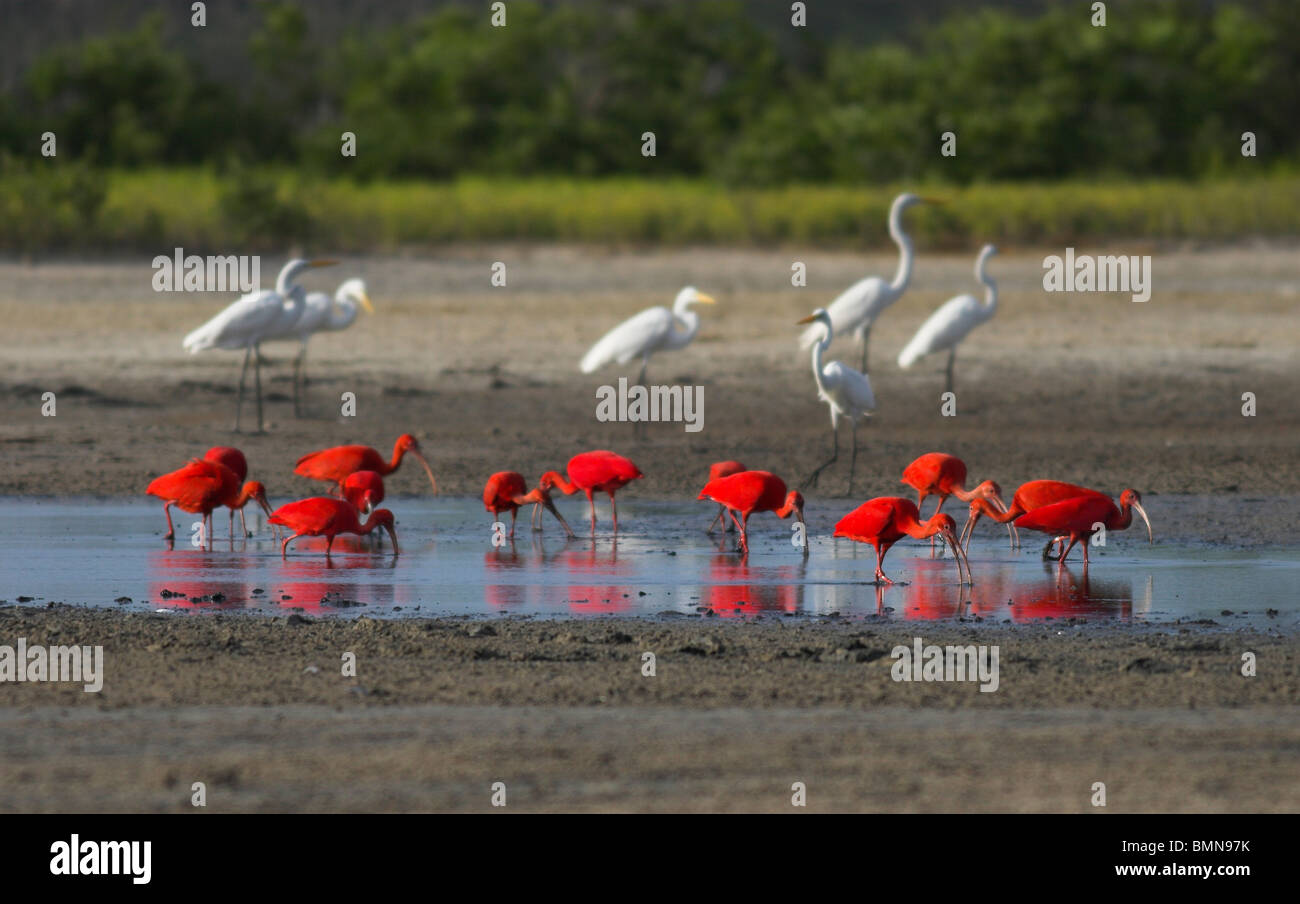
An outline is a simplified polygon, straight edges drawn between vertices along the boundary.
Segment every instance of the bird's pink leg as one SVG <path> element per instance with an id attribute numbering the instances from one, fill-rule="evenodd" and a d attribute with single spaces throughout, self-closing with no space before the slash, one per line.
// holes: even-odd
<path id="1" fill-rule="evenodd" d="M 517 508 L 511 509 L 511 524 L 509 534 L 509 538 L 513 539 L 515 530 L 515 524 L 517 516 Z"/>
<path id="2" fill-rule="evenodd" d="M 287 557 L 287 547 L 291 541 L 297 537 L 297 535 L 289 535 L 286 529 L 286 535 L 282 543 L 282 559 Z"/>
<path id="3" fill-rule="evenodd" d="M 615 496 L 614 491 L 609 491 L 609 496 L 612 508 L 613 526 L 614 533 L 617 534 L 618 530 L 618 520 Z"/>
<path id="4" fill-rule="evenodd" d="M 1058 560 L 1060 564 L 1064 564 L 1069 553 L 1077 542 L 1078 538 L 1077 535 L 1072 534 L 1068 546 L 1065 546 L 1063 551 Z"/>
<path id="5" fill-rule="evenodd" d="M 596 525 L 596 515 L 594 505 L 594 498 L 591 490 L 587 489 L 585 492 L 589 502 L 590 514 L 591 532 L 594 537 Z"/>
<path id="6" fill-rule="evenodd" d="M 243 538 L 247 538 L 248 534 L 248 530 L 246 525 L 245 510 L 241 507 L 239 510 L 239 516 L 241 524 L 241 530 Z"/>
<path id="7" fill-rule="evenodd" d="M 747 532 L 747 524 L 750 513 L 745 511 L 742 517 L 743 519 L 740 525 L 740 539 L 742 551 L 746 554 L 748 553 Z"/>
<path id="8" fill-rule="evenodd" d="M 877 567 L 875 573 L 877 581 L 892 585 L 894 582 L 885 575 L 882 568 L 884 554 L 878 546 L 876 547 L 877 557 Z"/>
<path id="9" fill-rule="evenodd" d="M 168 529 L 167 533 L 164 538 L 167 540 L 174 540 L 174 529 L 169 510 L 172 503 L 171 501 L 164 502 L 164 512 L 166 517 Z"/>
<path id="10" fill-rule="evenodd" d="M 327 559 L 330 558 L 333 540 L 334 540 L 334 535 L 327 535 L 327 542 L 326 555 Z"/>

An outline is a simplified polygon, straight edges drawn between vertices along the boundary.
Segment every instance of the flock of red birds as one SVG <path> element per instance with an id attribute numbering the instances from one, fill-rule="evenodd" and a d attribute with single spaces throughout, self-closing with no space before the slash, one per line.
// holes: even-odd
<path id="1" fill-rule="evenodd" d="M 881 568 L 887 551 L 903 537 L 942 539 L 951 549 L 962 583 L 971 583 L 966 551 L 975 525 L 982 516 L 1007 525 L 1014 546 L 1018 541 L 1017 527 L 1040 531 L 1051 537 L 1043 555 L 1058 543 L 1060 564 L 1081 540 L 1085 569 L 1090 538 L 1100 530 L 1115 531 L 1130 527 L 1134 510 L 1142 517 L 1151 540 L 1151 526 L 1136 490 L 1124 489 L 1118 504 L 1099 491 L 1061 481 L 1035 480 L 1018 488 L 1009 507 L 1002 501 L 1000 486 L 989 479 L 967 491 L 967 468 L 960 458 L 942 453 L 927 453 L 906 466 L 901 481 L 918 491 L 917 503 L 901 497 L 871 498 L 838 521 L 833 535 L 872 545 L 877 553 L 876 580 L 892 584 Z M 170 541 L 174 536 L 170 507 L 201 515 L 209 538 L 213 510 L 228 507 L 232 537 L 235 512 L 254 501 L 264 509 L 271 525 L 286 528 L 282 557 L 293 539 L 302 536 L 325 536 L 327 556 L 337 534 L 364 535 L 383 527 L 399 552 L 392 511 L 375 507 L 384 499 L 383 476 L 396 471 L 408 453 L 422 464 L 436 493 L 436 481 L 415 437 L 405 433 L 397 441 L 390 461 L 373 448 L 357 445 L 338 446 L 307 454 L 297 461 L 295 474 L 333 484 L 333 495 L 309 497 L 271 510 L 262 483 L 244 480 L 249 470 L 244 454 L 231 447 L 213 447 L 204 456 L 150 482 L 146 492 L 163 500 Z M 559 521 L 570 538 L 575 535 L 551 498 L 553 490 L 569 495 L 584 491 L 589 503 L 592 534 L 597 526 L 593 493 L 609 495 L 615 533 L 619 527 L 615 492 L 644 475 L 631 460 L 604 449 L 575 455 L 566 465 L 567 476 L 548 470 L 531 491 L 522 473 L 505 471 L 491 475 L 483 491 L 484 508 L 496 518 L 509 511 L 511 538 L 520 506 L 533 505 L 533 527 L 540 530 L 543 507 Z M 720 508 L 708 530 L 729 518 L 727 530 L 738 529 L 740 552 L 748 553 L 748 520 L 756 512 L 769 512 L 804 523 L 804 497 L 771 472 L 748 469 L 738 461 L 715 462 L 697 499 L 715 501 Z M 953 518 L 941 510 L 952 496 L 969 504 L 969 518 L 959 535 Z M 933 515 L 923 521 L 919 510 L 930 495 L 939 498 Z"/>

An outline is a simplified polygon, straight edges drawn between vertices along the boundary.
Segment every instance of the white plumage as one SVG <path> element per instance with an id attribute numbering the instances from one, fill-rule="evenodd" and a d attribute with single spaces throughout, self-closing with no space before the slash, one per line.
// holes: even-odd
<path id="1" fill-rule="evenodd" d="M 906 290 L 910 281 L 914 258 L 913 246 L 902 225 L 902 215 L 907 208 L 920 202 L 941 203 L 933 199 L 922 198 L 910 193 L 904 193 L 897 196 L 892 203 L 889 218 L 889 233 L 899 248 L 900 256 L 897 272 L 892 282 L 886 282 L 882 277 L 872 276 L 858 281 L 834 299 L 826 309 L 830 317 L 833 333 L 838 335 L 853 334 L 862 345 L 862 371 L 867 371 L 867 346 L 870 330 L 876 318 L 891 305 L 898 301 Z M 814 323 L 801 333 L 801 347 L 810 348 L 822 337 L 819 327 Z"/>
<path id="2" fill-rule="evenodd" d="M 343 282 L 332 297 L 324 292 L 307 292 L 300 316 L 281 331 L 267 333 L 263 341 L 295 339 L 300 343 L 300 350 L 294 361 L 293 387 L 295 415 L 301 413 L 301 387 L 306 382 L 303 372 L 309 339 L 317 332 L 344 330 L 351 326 L 358 316 L 359 308 L 364 308 L 369 314 L 375 311 L 368 296 L 364 282 L 357 277 Z"/>
<path id="3" fill-rule="evenodd" d="M 834 329 L 829 311 L 819 308 L 809 317 L 799 323 L 809 323 L 819 336 L 812 352 L 812 367 L 819 399 L 827 404 L 830 410 L 834 442 L 833 454 L 830 459 L 818 467 L 804 483 L 815 483 L 824 469 L 838 459 L 838 426 L 841 418 L 849 420 L 852 427 L 853 439 L 849 484 L 851 493 L 857 453 L 856 432 L 858 421 L 870 415 L 876 409 L 876 401 L 868 376 L 838 361 L 822 364 L 823 355 L 833 341 Z"/>
<path id="4" fill-rule="evenodd" d="M 580 362 L 580 368 L 583 373 L 590 373 L 610 363 L 626 364 L 637 358 L 643 359 L 639 381 L 643 384 L 649 359 L 656 352 L 684 348 L 695 338 L 700 324 L 699 315 L 689 309 L 695 303 L 713 304 L 714 299 L 697 291 L 694 287 L 686 287 L 678 293 L 672 309 L 660 306 L 644 310 L 612 329 L 593 345 Z"/>
<path id="5" fill-rule="evenodd" d="M 907 369 L 924 356 L 945 350 L 949 351 L 948 376 L 948 391 L 952 390 L 952 372 L 956 347 L 976 327 L 992 318 L 997 310 L 997 284 L 986 273 L 987 262 L 998 250 L 992 245 L 984 245 L 975 264 L 975 278 L 986 287 L 986 296 L 983 304 L 971 294 L 960 295 L 947 301 L 927 319 L 899 354 L 898 363 L 901 368 Z"/>
<path id="6" fill-rule="evenodd" d="M 308 269 L 332 265 L 335 261 L 294 259 L 285 264 L 280 273 L 274 290 L 261 290 L 242 296 L 183 339 L 183 347 L 193 354 L 212 349 L 245 349 L 245 356 L 240 378 L 235 429 L 239 431 L 245 378 L 250 358 L 255 358 L 255 376 L 257 388 L 258 428 L 262 429 L 262 405 L 260 381 L 260 355 L 257 350 L 260 343 L 274 337 L 284 337 L 292 331 L 302 315 L 306 302 L 305 290 L 293 283 L 297 276 Z"/>

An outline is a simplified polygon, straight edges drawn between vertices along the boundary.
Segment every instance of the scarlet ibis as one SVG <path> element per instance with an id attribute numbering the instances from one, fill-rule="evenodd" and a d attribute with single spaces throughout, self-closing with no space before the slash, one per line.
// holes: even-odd
<path id="1" fill-rule="evenodd" d="M 505 510 L 511 513 L 511 523 L 509 536 L 513 538 L 518 509 L 524 505 L 535 504 L 542 505 L 555 516 L 563 526 L 568 536 L 573 537 L 573 532 L 550 498 L 549 487 L 540 486 L 528 492 L 525 479 L 519 472 L 506 471 L 494 473 L 488 480 L 483 491 L 484 508 L 495 517 Z"/>
<path id="2" fill-rule="evenodd" d="M 363 470 L 352 473 L 344 479 L 341 489 L 344 498 L 363 514 L 367 514 L 383 501 L 385 494 L 382 476 L 375 471 Z"/>
<path id="3" fill-rule="evenodd" d="M 815 485 L 821 472 L 838 459 L 838 424 L 841 417 L 848 419 L 852 429 L 852 451 L 849 480 L 849 491 L 851 495 L 857 451 L 856 432 L 858 421 L 870 415 L 877 405 L 868 377 L 837 361 L 822 366 L 823 355 L 833 339 L 832 317 L 826 310 L 819 308 L 810 316 L 799 321 L 800 324 L 810 323 L 822 330 L 824 336 L 812 349 L 812 367 L 820 400 L 826 402 L 830 410 L 833 434 L 833 452 L 831 458 L 819 466 L 803 483 Z"/>
<path id="4" fill-rule="evenodd" d="M 1109 497 L 1094 493 L 1067 499 L 1034 509 L 1018 517 L 1015 522 L 1017 526 L 1047 533 L 1053 537 L 1069 536 L 1069 544 L 1064 546 L 1057 560 L 1063 565 L 1070 551 L 1079 540 L 1083 540 L 1083 558 L 1085 569 L 1089 561 L 1088 550 L 1090 537 L 1103 527 L 1108 531 L 1123 530 L 1130 526 L 1134 509 L 1140 514 L 1150 531 L 1150 524 L 1136 491 L 1127 488 L 1123 493 L 1118 507 Z"/>
<path id="5" fill-rule="evenodd" d="M 743 464 L 734 460 L 727 460 L 714 463 L 709 467 L 709 482 L 747 470 Z M 719 521 L 725 519 L 726 506 L 720 504 L 718 513 L 710 524 L 706 532 L 710 534 Z M 733 532 L 735 528 L 731 520 L 725 520 L 725 529 L 728 532 Z"/>
<path id="6" fill-rule="evenodd" d="M 586 494 L 590 508 L 591 530 L 595 533 L 596 518 L 593 495 L 597 491 L 609 494 L 613 513 L 614 532 L 618 529 L 617 510 L 615 498 L 616 491 L 632 481 L 644 476 L 634 463 L 622 456 L 607 450 L 594 450 L 576 455 L 567 463 L 568 481 L 556 471 L 549 471 L 542 475 L 542 486 L 546 489 L 558 489 L 566 495 L 571 495 L 581 490 Z"/>
<path id="7" fill-rule="evenodd" d="M 358 471 L 369 470 L 385 476 L 395 472 L 400 465 L 405 454 L 409 453 L 419 461 L 428 475 L 435 494 L 438 492 L 435 479 L 415 437 L 409 434 L 404 434 L 396 441 L 391 462 L 385 461 L 380 453 L 373 448 L 360 445 L 344 445 L 313 452 L 303 456 L 296 463 L 295 473 L 312 479 L 330 481 L 341 489 L 342 483 L 349 475 Z"/>
<path id="8" fill-rule="evenodd" d="M 202 458 L 206 461 L 216 462 L 224 465 L 234 472 L 240 481 L 244 481 L 248 473 L 248 467 L 246 459 L 241 450 L 233 447 L 217 446 L 209 449 Z M 248 534 L 244 512 L 244 507 L 238 509 L 243 534 L 246 538 Z M 233 537 L 233 521 L 235 509 L 230 508 L 230 529 Z"/>
<path id="9" fill-rule="evenodd" d="M 1023 484 L 1016 490 L 1009 508 L 1002 512 L 993 511 L 984 500 L 976 499 L 971 501 L 970 517 L 963 531 L 964 543 L 968 544 L 974 528 L 981 516 L 987 516 L 1001 523 L 1013 523 L 1020 515 L 1044 506 L 1080 496 L 1096 496 L 1109 499 L 1106 494 L 1086 487 L 1055 480 L 1037 480 Z M 1140 496 L 1135 490 L 1127 489 L 1123 493 L 1129 493 L 1140 502 Z M 1153 541 L 1149 521 L 1147 521 L 1149 541 Z"/>
<path id="10" fill-rule="evenodd" d="M 1005 512 L 1006 507 L 1001 498 L 1001 487 L 993 480 L 986 480 L 968 492 L 965 488 L 968 468 L 961 459 L 948 454 L 935 452 L 923 455 L 912 462 L 904 469 L 901 482 L 918 490 L 918 511 L 922 510 L 924 501 L 930 495 L 936 495 L 940 498 L 935 513 L 939 512 L 949 496 L 954 495 L 961 500 L 968 502 L 977 498 L 988 500 L 998 511 Z"/>
<path id="11" fill-rule="evenodd" d="M 766 471 L 743 471 L 739 473 L 709 481 L 699 494 L 698 499 L 710 499 L 725 507 L 740 530 L 740 543 L 742 551 L 748 553 L 747 536 L 747 522 L 752 513 L 762 511 L 772 511 L 781 519 L 792 516 L 806 527 L 803 513 L 804 499 L 798 491 L 787 492 L 786 485 L 782 479 Z M 737 521 L 735 512 L 741 512 L 742 520 Z"/>
<path id="12" fill-rule="evenodd" d="M 327 538 L 326 554 L 328 558 L 335 537 L 340 534 L 367 534 L 379 527 L 384 528 L 392 539 L 394 555 L 399 553 L 392 511 L 385 509 L 376 509 L 363 525 L 354 506 L 345 500 L 328 497 L 312 497 L 281 506 L 268 519 L 270 523 L 281 525 L 293 532 L 282 542 L 282 558 L 287 555 L 287 547 L 292 540 L 300 536 L 323 536 Z"/>
<path id="13" fill-rule="evenodd" d="M 862 347 L 861 370 L 867 372 L 869 334 L 874 321 L 888 307 L 896 302 L 907 289 L 912 273 L 914 254 L 912 242 L 903 229 L 902 218 L 907 208 L 919 203 L 942 204 L 940 199 L 923 198 L 911 193 L 902 193 L 892 202 L 888 219 L 889 234 L 899 248 L 899 263 L 893 280 L 888 283 L 876 276 L 864 278 L 847 289 L 829 304 L 829 312 L 835 332 L 841 335 L 852 333 L 856 335 Z M 808 349 L 818 341 L 817 333 L 810 329 L 801 335 L 801 346 Z"/>
<path id="14" fill-rule="evenodd" d="M 987 261 L 998 251 L 992 244 L 983 247 L 976 261 L 975 272 L 976 279 L 985 286 L 985 298 L 982 303 L 973 295 L 963 294 L 947 301 L 928 318 L 900 353 L 898 361 L 900 369 L 907 369 L 919 359 L 932 353 L 945 350 L 949 352 L 946 371 L 946 393 L 954 390 L 954 368 L 956 347 L 977 326 L 991 319 L 996 313 L 998 300 L 996 282 L 986 273 Z"/>
<path id="15" fill-rule="evenodd" d="M 959 582 L 971 584 L 969 565 L 956 537 L 956 523 L 948 514 L 936 513 L 927 521 L 921 522 L 916 505 L 909 500 L 899 497 L 879 497 L 866 502 L 842 518 L 835 527 L 834 536 L 871 544 L 877 551 L 876 580 L 890 584 L 895 583 L 882 572 L 883 558 L 894 544 L 904 536 L 925 539 L 937 535 L 941 536 L 951 547 L 959 569 Z"/>
<path id="16" fill-rule="evenodd" d="M 174 529 L 169 509 L 173 504 L 187 512 L 202 515 L 207 536 L 211 539 L 211 512 L 222 505 L 239 510 L 250 501 L 256 501 L 269 515 L 270 509 L 262 484 L 255 481 L 248 482 L 240 489 L 238 476 L 229 468 L 217 462 L 194 459 L 180 469 L 153 479 L 145 490 L 147 494 L 163 499 L 168 528 L 165 539 L 174 539 Z"/>

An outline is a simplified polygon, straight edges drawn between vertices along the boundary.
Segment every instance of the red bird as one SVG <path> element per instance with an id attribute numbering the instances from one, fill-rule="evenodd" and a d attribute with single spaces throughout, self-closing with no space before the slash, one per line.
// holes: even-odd
<path id="1" fill-rule="evenodd" d="M 1034 509 L 1018 517 L 1015 522 L 1017 526 L 1050 534 L 1054 537 L 1069 535 L 1069 544 L 1064 546 L 1057 560 L 1063 565 L 1072 548 L 1079 540 L 1083 540 L 1083 558 L 1085 569 L 1089 561 L 1088 553 L 1089 539 L 1102 525 L 1108 532 L 1127 529 L 1132 522 L 1132 514 L 1135 509 L 1147 524 L 1150 537 L 1150 524 L 1136 491 L 1127 488 L 1122 494 L 1119 506 L 1106 496 L 1096 493 L 1071 498 Z"/>
<path id="2" fill-rule="evenodd" d="M 375 471 L 363 470 L 352 473 L 345 478 L 342 485 L 342 496 L 360 512 L 367 514 L 383 501 L 385 494 L 382 476 Z"/>
<path id="3" fill-rule="evenodd" d="M 392 511 L 385 509 L 374 510 L 363 525 L 360 521 L 357 511 L 348 501 L 329 497 L 312 497 L 287 504 L 277 509 L 269 518 L 270 523 L 284 526 L 294 533 L 285 538 L 282 544 L 282 558 L 287 555 L 287 547 L 292 540 L 300 536 L 325 536 L 327 540 L 326 553 L 328 558 L 335 537 L 339 534 L 367 534 L 379 527 L 383 527 L 392 538 L 394 555 L 399 553 Z"/>
<path id="4" fill-rule="evenodd" d="M 568 482 L 556 471 L 549 471 L 542 475 L 542 486 L 546 489 L 557 488 L 566 495 L 572 495 L 580 490 L 584 491 L 589 501 L 592 533 L 595 533 L 596 518 L 593 495 L 597 491 L 606 492 L 609 496 L 613 512 L 613 523 L 615 533 L 618 528 L 615 492 L 633 480 L 644 477 L 643 473 L 628 459 L 608 450 L 594 450 L 576 455 L 567 463 Z"/>
<path id="5" fill-rule="evenodd" d="M 1109 499 L 1108 495 L 1092 489 L 1056 480 L 1036 480 L 1021 485 L 1014 494 L 1010 508 L 1002 512 L 995 512 L 983 499 L 972 500 L 969 519 L 963 531 L 964 542 L 968 544 L 974 528 L 981 515 L 985 515 L 1000 523 L 1013 523 L 1021 515 L 1039 508 L 1079 496 L 1094 496 Z M 1135 490 L 1127 489 L 1123 493 L 1132 493 L 1134 498 L 1140 501 L 1140 497 Z M 1148 522 L 1149 540 L 1152 539 Z"/>
<path id="6" fill-rule="evenodd" d="M 437 489 L 434 477 L 415 437 L 409 434 L 404 434 L 396 441 L 391 462 L 385 461 L 380 453 L 372 448 L 359 445 L 338 446 L 310 453 L 300 458 L 296 464 L 295 473 L 311 479 L 331 481 L 340 489 L 343 482 L 349 475 L 358 471 L 368 470 L 386 476 L 397 470 L 404 456 L 408 452 L 419 460 L 428 475 L 435 494 Z"/>
<path id="7" fill-rule="evenodd" d="M 507 471 L 493 474 L 488 480 L 483 491 L 483 499 L 486 510 L 495 516 L 499 516 L 501 512 L 509 511 L 511 515 L 511 523 L 509 536 L 513 538 L 518 509 L 522 506 L 531 504 L 542 505 L 555 516 L 563 526 L 568 536 L 573 537 L 573 532 L 550 498 L 549 487 L 540 485 L 531 492 L 527 491 L 525 478 L 519 472 Z"/>
<path id="8" fill-rule="evenodd" d="M 918 512 L 923 508 L 924 500 L 930 495 L 939 495 L 939 501 L 935 513 L 939 513 L 949 496 L 955 496 L 966 503 L 976 499 L 988 500 L 998 511 L 1005 512 L 1006 508 L 1000 497 L 1001 489 L 996 482 L 989 480 L 982 482 L 970 491 L 966 491 L 967 467 L 961 459 L 944 453 L 928 453 L 916 459 L 904 469 L 901 482 L 918 490 Z"/>
<path id="9" fill-rule="evenodd" d="M 739 528 L 741 549 L 747 554 L 747 521 L 752 513 L 762 511 L 772 511 L 781 519 L 794 515 L 797 521 L 806 526 L 803 513 L 804 499 L 798 491 L 787 492 L 787 486 L 782 479 L 766 471 L 743 471 L 727 476 L 710 480 L 699 494 L 698 499 L 710 499 L 724 507 Z M 737 521 L 735 512 L 740 512 L 743 520 Z"/>
<path id="10" fill-rule="evenodd" d="M 205 454 L 202 460 L 222 464 L 235 473 L 239 481 L 244 481 L 248 473 L 247 461 L 241 450 L 233 447 L 218 446 L 210 448 Z M 241 526 L 244 536 L 248 536 L 243 506 L 239 510 Z M 230 508 L 230 529 L 233 537 L 233 520 L 236 509 Z"/>
<path id="11" fill-rule="evenodd" d="M 877 553 L 876 580 L 889 584 L 895 583 L 882 572 L 883 558 L 891 547 L 904 536 L 924 539 L 937 535 L 941 536 L 951 547 L 959 569 L 959 582 L 970 583 L 969 565 L 956 537 L 956 525 L 951 516 L 936 512 L 927 522 L 920 522 L 918 507 L 909 500 L 899 497 L 879 497 L 866 502 L 840 520 L 835 527 L 834 536 L 872 544 Z"/>
<path id="12" fill-rule="evenodd" d="M 250 500 L 255 501 L 270 515 L 270 509 L 262 484 L 255 481 L 248 482 L 241 490 L 238 476 L 229 468 L 219 463 L 194 459 L 182 468 L 154 479 L 145 490 L 147 494 L 163 499 L 168 531 L 163 539 L 174 540 L 174 529 L 169 509 L 173 504 L 191 514 L 202 514 L 207 537 L 211 538 L 211 512 L 220 505 L 241 510 Z"/>
<path id="13" fill-rule="evenodd" d="M 742 463 L 732 460 L 715 462 L 710 466 L 709 475 L 709 482 L 748 470 Z M 735 529 L 733 522 L 725 519 L 727 509 L 725 505 L 720 504 L 717 514 L 709 526 L 706 532 L 710 534 L 720 520 L 725 520 L 725 530 L 732 533 Z"/>

